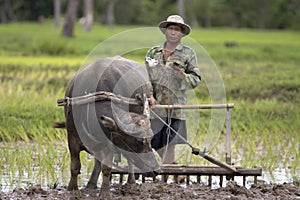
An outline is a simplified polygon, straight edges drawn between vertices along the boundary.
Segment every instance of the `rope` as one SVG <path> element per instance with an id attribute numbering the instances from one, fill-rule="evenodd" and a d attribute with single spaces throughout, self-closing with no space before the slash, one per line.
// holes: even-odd
<path id="1" fill-rule="evenodd" d="M 164 163 L 165 159 L 168 149 L 170 139 L 171 131 L 171 117 L 173 113 L 173 109 L 168 109 L 167 112 L 167 116 L 168 124 L 166 124 L 160 117 L 160 120 L 164 122 L 167 127 L 166 133 L 167 135 L 167 141 L 166 141 L 167 143 L 164 150 L 162 160 L 162 164 Z M 169 94 L 168 97 L 168 102 L 170 102 L 171 91 L 168 89 Z M 171 83 L 171 79 L 169 75 L 168 78 L 168 87 Z M 166 63 L 166 60 L 165 61 Z"/>
<path id="2" fill-rule="evenodd" d="M 194 148 L 189 142 L 176 131 L 168 124 L 158 115 L 152 110 L 150 110 L 152 113 L 153 114 L 163 123 L 164 123 L 164 125 L 168 126 L 168 128 L 174 132 L 179 138 L 180 136 L 180 140 L 181 139 L 188 145 L 192 148 Z"/>
<path id="3" fill-rule="evenodd" d="M 168 115 L 167 120 L 168 118 L 168 123 L 169 124 L 165 123 L 167 126 L 166 135 L 167 133 L 167 143 L 164 150 L 162 160 L 162 164 L 164 163 L 165 157 L 168 150 L 169 142 L 170 141 L 171 129 L 170 130 L 171 126 L 171 117 L 172 115 L 170 114 L 170 110 L 168 110 Z M 163 121 L 163 119 L 159 119 L 162 121 Z"/>

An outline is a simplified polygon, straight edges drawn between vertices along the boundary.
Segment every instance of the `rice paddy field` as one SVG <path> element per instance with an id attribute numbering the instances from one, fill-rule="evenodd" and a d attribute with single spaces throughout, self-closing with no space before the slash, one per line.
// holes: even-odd
<path id="1" fill-rule="evenodd" d="M 68 81 L 82 65 L 87 55 L 99 44 L 114 35 L 138 27 L 117 27 L 110 29 L 96 24 L 90 32 L 85 32 L 78 26 L 75 30 L 75 38 L 64 38 L 60 36 L 61 28 L 55 29 L 51 21 L 43 24 L 27 23 L 0 24 L 0 182 L 1 191 L 9 191 L 15 188 L 39 184 L 46 188 L 54 188 L 58 186 L 66 186 L 70 177 L 69 166 L 69 156 L 67 146 L 66 131 L 52 128 L 52 123 L 58 121 L 64 121 L 63 108 L 56 105 L 56 100 L 63 97 Z M 221 75 L 226 92 L 227 102 L 234 103 L 235 108 L 231 110 L 231 152 L 232 162 L 242 167 L 262 167 L 267 178 L 270 182 L 300 180 L 300 174 L 300 63 L 300 33 L 292 31 L 235 29 L 227 28 L 214 28 L 210 29 L 193 29 L 191 37 L 204 48 L 213 60 Z M 197 131 L 193 129 L 188 132 L 194 132 L 193 144 L 201 147 L 208 128 L 210 117 L 210 111 L 200 111 L 200 120 L 196 123 Z M 225 126 L 209 154 L 221 160 L 225 159 Z M 83 164 L 79 185 L 84 186 L 92 169 L 93 163 L 92 157 L 85 153 L 81 153 Z M 204 82 L 195 91 L 198 103 L 211 103 L 211 98 Z M 205 160 L 188 156 L 181 156 L 178 161 L 182 163 L 190 164 L 209 165 Z M 146 50 L 141 50 L 129 57 L 142 63 Z M 191 153 L 186 149 L 186 155 Z M 277 173 L 281 174 L 278 179 Z"/>

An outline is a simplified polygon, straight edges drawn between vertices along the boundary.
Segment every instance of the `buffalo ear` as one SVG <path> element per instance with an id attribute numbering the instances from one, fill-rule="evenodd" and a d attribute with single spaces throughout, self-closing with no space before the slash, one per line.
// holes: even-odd
<path id="1" fill-rule="evenodd" d="M 114 120 L 112 118 L 102 115 L 100 118 L 101 122 L 108 130 L 112 132 L 112 131 L 115 132 L 119 131 L 119 129 L 116 124 Z"/>

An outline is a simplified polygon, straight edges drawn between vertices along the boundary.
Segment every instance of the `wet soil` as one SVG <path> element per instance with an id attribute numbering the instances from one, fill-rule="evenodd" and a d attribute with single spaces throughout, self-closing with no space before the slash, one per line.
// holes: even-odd
<path id="1" fill-rule="evenodd" d="M 261 183 L 252 185 L 248 190 L 246 187 L 238 185 L 236 182 L 232 181 L 227 183 L 225 187 L 214 189 L 199 183 L 195 183 L 185 186 L 176 183 L 148 182 L 141 184 L 114 184 L 111 188 L 111 193 L 112 199 L 121 200 L 138 200 L 142 199 L 153 200 L 172 200 L 184 199 L 192 200 L 190 199 L 217 200 L 268 200 L 291 200 L 300 199 L 300 181 L 295 181 L 290 183 L 278 184 L 267 184 Z M 6 193 L 0 193 L 0 200 L 30 199 L 66 199 L 70 200 L 81 199 L 86 200 L 91 199 L 99 199 L 99 189 L 95 190 L 90 190 L 82 189 L 78 191 L 67 191 L 66 188 L 58 188 L 49 190 L 45 190 L 38 186 L 34 186 L 24 189 L 16 189 L 13 191 Z"/>

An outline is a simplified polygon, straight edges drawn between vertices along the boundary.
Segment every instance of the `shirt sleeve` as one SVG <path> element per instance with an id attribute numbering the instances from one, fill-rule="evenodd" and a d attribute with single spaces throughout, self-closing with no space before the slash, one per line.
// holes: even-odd
<path id="1" fill-rule="evenodd" d="M 187 62 L 187 67 L 185 71 L 186 74 L 185 83 L 187 87 L 187 89 L 193 89 L 199 85 L 201 81 L 201 75 L 200 71 L 198 67 L 197 60 L 195 53 L 193 53 L 193 54 Z"/>

